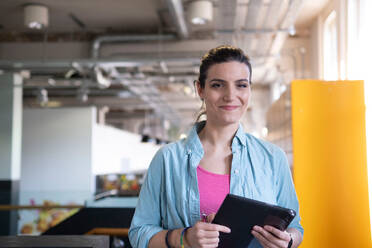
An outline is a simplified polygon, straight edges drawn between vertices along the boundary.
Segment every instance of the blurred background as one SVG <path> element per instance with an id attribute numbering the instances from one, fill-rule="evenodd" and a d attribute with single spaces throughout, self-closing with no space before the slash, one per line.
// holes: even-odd
<path id="1" fill-rule="evenodd" d="M 87 233 L 109 235 L 111 247 L 130 247 L 126 236 L 141 185 L 152 157 L 161 146 L 185 137 L 195 121 L 201 106 L 193 84 L 198 76 L 201 57 L 210 49 L 222 44 L 230 44 L 242 48 L 250 58 L 253 67 L 251 104 L 242 121 L 245 130 L 259 138 L 275 143 L 286 152 L 303 212 L 305 235 L 304 247 L 355 247 L 355 237 L 362 241 L 357 247 L 371 247 L 367 155 L 370 154 L 368 129 L 371 115 L 371 77 L 368 73 L 368 59 L 372 56 L 370 23 L 371 2 L 367 0 L 103 0 L 57 1 L 53 0 L 1 0 L 0 8 L 0 236 L 53 234 L 78 235 Z M 349 231 L 355 226 L 362 228 L 363 232 Z M 349 216 L 350 209 L 358 214 Z"/>

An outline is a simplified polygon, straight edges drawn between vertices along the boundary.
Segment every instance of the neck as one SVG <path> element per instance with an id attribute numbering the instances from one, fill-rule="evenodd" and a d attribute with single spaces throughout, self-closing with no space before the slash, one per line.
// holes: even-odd
<path id="1" fill-rule="evenodd" d="M 206 142 L 215 147 L 231 147 L 232 140 L 240 124 L 236 123 L 230 125 L 222 126 L 218 125 L 214 125 L 213 123 L 207 121 L 204 128 L 203 128 L 199 134 L 200 139 L 202 143 L 206 143 Z"/>

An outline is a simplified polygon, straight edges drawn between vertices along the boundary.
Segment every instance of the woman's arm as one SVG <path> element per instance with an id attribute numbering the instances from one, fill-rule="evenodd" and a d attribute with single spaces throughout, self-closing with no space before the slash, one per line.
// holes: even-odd
<path id="1" fill-rule="evenodd" d="M 184 246 L 189 248 L 209 247 L 218 247 L 219 237 L 219 232 L 230 233 L 230 229 L 224 226 L 209 223 L 201 222 L 197 222 L 194 226 L 188 229 L 185 233 L 183 238 Z M 162 247 L 167 248 L 165 241 L 167 230 L 163 231 L 159 232 L 152 237 L 149 243 L 149 248 L 157 248 Z M 168 236 L 168 241 L 170 246 L 176 248 L 182 247 L 180 241 L 183 228 L 172 230 Z"/>
<path id="2" fill-rule="evenodd" d="M 162 173 L 165 160 L 166 160 L 164 150 L 160 149 L 155 156 L 152 161 L 148 170 L 146 178 L 141 190 L 137 206 L 134 214 L 129 232 L 129 238 L 132 246 L 137 248 L 158 247 L 166 247 L 165 238 L 167 231 L 162 228 L 161 206 L 161 192 L 164 191 L 162 181 L 165 177 Z M 230 232 L 229 228 L 215 224 L 201 222 L 197 222 L 194 226 L 188 229 L 185 234 L 184 239 L 185 247 L 191 247 L 196 248 L 201 247 L 206 244 L 211 245 L 211 247 L 217 247 L 219 232 Z M 171 247 L 181 247 L 180 243 L 180 239 L 183 228 L 173 230 L 169 235 L 168 239 Z"/>
<path id="3" fill-rule="evenodd" d="M 275 172 L 275 190 L 277 202 L 278 205 L 295 210 L 297 214 L 286 231 L 281 231 L 271 226 L 265 226 L 264 228 L 257 226 L 253 227 L 252 233 L 257 240 L 266 248 L 287 248 L 292 237 L 293 242 L 290 248 L 297 247 L 301 244 L 303 237 L 303 229 L 300 223 L 299 209 L 299 205 L 293 182 L 287 159 L 285 153 L 281 149 L 277 149 L 274 154 Z"/>
<path id="4" fill-rule="evenodd" d="M 287 208 L 292 209 L 296 212 L 296 216 L 288 226 L 287 230 L 296 229 L 301 235 L 302 238 L 304 230 L 300 223 L 301 218 L 300 217 L 300 211 L 299 204 L 292 177 L 292 176 L 285 152 L 281 150 L 277 150 L 275 158 L 276 163 L 276 172 L 275 170 L 276 178 L 276 196 L 278 205 Z M 298 239 L 300 243 L 302 239 Z"/>
<path id="5" fill-rule="evenodd" d="M 167 233 L 167 230 L 162 230 L 164 231 L 161 231 L 156 234 L 150 239 L 148 247 L 150 248 L 157 247 L 155 248 L 162 247 L 167 247 L 165 242 L 165 238 Z M 170 243 L 171 248 L 172 247 L 177 247 L 173 245 L 175 243 L 170 241 L 174 239 L 171 238 L 172 234 L 168 236 L 168 239 Z M 176 230 L 175 230 L 171 232 L 174 232 L 178 231 Z"/>
<path id="6" fill-rule="evenodd" d="M 131 224 L 128 236 L 132 247 L 140 248 L 144 248 L 148 247 L 149 241 L 154 235 L 162 231 L 161 212 L 160 205 L 161 207 L 161 200 L 162 174 L 162 170 L 164 163 L 164 152 L 161 148 L 156 154 L 151 162 L 151 163 L 147 172 L 146 178 L 142 186 L 139 198 Z"/>

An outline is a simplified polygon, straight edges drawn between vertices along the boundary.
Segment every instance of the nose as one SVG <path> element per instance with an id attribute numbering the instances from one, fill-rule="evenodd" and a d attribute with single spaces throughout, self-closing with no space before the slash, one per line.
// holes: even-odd
<path id="1" fill-rule="evenodd" d="M 233 99 L 235 95 L 235 88 L 229 85 L 230 86 L 228 86 L 225 88 L 223 100 L 228 101 L 234 100 Z"/>

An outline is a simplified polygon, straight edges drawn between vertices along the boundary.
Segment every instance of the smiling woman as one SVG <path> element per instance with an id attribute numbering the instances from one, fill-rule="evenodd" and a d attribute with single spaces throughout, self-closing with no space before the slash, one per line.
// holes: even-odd
<path id="1" fill-rule="evenodd" d="M 237 123 L 245 112 L 247 110 L 251 92 L 249 78 L 250 72 L 246 64 L 234 61 L 212 65 L 209 69 L 206 80 L 202 84 L 199 80 L 197 83 L 197 87 L 199 95 L 205 102 L 206 108 L 206 114 L 211 124 L 222 125 L 233 123 Z"/>
<path id="2" fill-rule="evenodd" d="M 130 241 L 133 247 L 218 247 L 220 232 L 231 233 L 228 227 L 211 223 L 225 196 L 229 193 L 274 204 L 299 211 L 299 206 L 285 154 L 280 148 L 244 132 L 240 120 L 247 110 L 251 92 L 251 66 L 248 58 L 241 49 L 230 46 L 220 46 L 209 51 L 202 59 L 199 78 L 196 82 L 198 94 L 205 103 L 206 121 L 196 123 L 186 138 L 161 148 L 154 157 L 149 168 L 145 182 L 142 187 L 138 203 L 129 233 Z M 247 230 L 247 235 L 251 232 L 255 238 L 250 244 L 248 248 L 263 247 L 297 247 L 302 241 L 303 229 L 299 222 L 300 218 L 298 214 L 286 230 L 281 231 L 271 226 L 260 227 L 256 226 L 251 230 Z"/>

